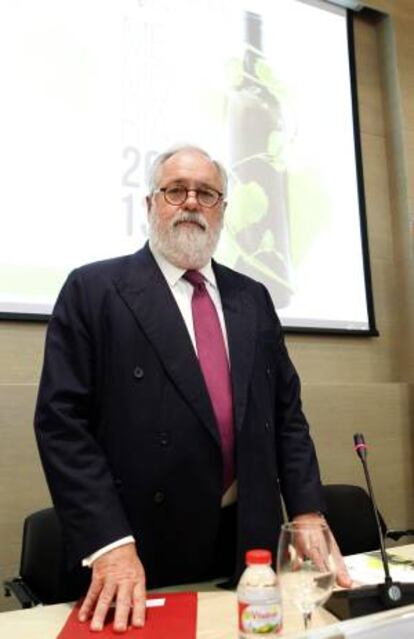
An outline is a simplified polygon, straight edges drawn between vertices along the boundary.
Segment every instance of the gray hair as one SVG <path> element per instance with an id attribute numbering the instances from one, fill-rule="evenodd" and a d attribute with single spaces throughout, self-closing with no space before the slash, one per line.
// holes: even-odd
<path id="1" fill-rule="evenodd" d="M 174 155 L 182 151 L 194 151 L 201 154 L 211 161 L 219 173 L 222 183 L 222 187 L 224 198 L 227 194 L 228 180 L 227 173 L 223 165 L 218 161 L 213 159 L 203 148 L 190 144 L 178 144 L 171 147 L 164 152 L 158 154 L 148 170 L 147 179 L 147 183 L 150 195 L 152 194 L 157 187 L 157 182 L 159 171 L 163 164 Z"/>

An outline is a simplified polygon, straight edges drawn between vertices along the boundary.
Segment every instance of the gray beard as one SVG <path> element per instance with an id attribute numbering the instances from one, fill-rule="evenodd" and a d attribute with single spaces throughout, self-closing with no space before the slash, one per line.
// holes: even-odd
<path id="1" fill-rule="evenodd" d="M 180 268 L 187 269 L 199 269 L 205 266 L 210 260 L 217 246 L 223 222 L 222 216 L 215 227 L 209 226 L 202 213 L 196 212 L 191 213 L 178 211 L 167 228 L 163 228 L 156 211 L 152 211 L 149 215 L 149 236 L 152 246 L 171 263 Z M 190 227 L 177 223 L 178 220 L 185 221 L 196 220 L 198 224 Z"/>

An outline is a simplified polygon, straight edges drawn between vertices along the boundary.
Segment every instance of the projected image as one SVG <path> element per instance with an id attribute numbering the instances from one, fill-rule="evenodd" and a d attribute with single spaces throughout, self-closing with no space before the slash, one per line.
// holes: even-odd
<path id="1" fill-rule="evenodd" d="M 244 12 L 245 50 L 243 59 L 233 61 L 233 91 L 228 100 L 229 162 L 234 185 L 230 206 L 227 213 L 226 227 L 237 252 L 234 266 L 257 279 L 263 279 L 271 291 L 278 309 L 288 306 L 295 291 L 291 252 L 292 242 L 290 235 L 290 210 L 288 198 L 288 174 L 285 156 L 289 143 L 288 133 L 283 112 L 281 93 L 271 65 L 266 60 L 263 50 L 263 16 L 257 13 Z"/>
<path id="2" fill-rule="evenodd" d="M 179 141 L 203 146 L 229 169 L 230 181 L 229 201 L 216 259 L 266 284 L 284 326 L 369 331 L 355 159 L 345 12 L 298 0 L 260 1 L 177 0 L 173 3 L 156 0 L 60 3 L 23 0 L 0 11 L 2 62 L 9 91 L 2 128 L 4 189 L 0 193 L 2 220 L 0 267 L 0 313 L 48 314 L 69 271 L 80 264 L 136 251 L 147 239 L 145 174 L 156 154 Z M 24 140 L 24 155 L 15 141 Z"/>

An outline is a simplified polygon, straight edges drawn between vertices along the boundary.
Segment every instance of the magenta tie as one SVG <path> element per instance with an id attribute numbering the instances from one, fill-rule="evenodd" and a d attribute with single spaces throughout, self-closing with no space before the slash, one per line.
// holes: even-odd
<path id="1" fill-rule="evenodd" d="M 222 330 L 216 308 L 206 288 L 203 275 L 196 270 L 189 270 L 183 276 L 194 288 L 192 299 L 192 312 L 197 351 L 200 364 L 209 394 L 220 433 L 222 448 L 224 475 L 224 492 L 231 484 L 234 477 L 234 439 L 232 393 L 229 365 Z"/>

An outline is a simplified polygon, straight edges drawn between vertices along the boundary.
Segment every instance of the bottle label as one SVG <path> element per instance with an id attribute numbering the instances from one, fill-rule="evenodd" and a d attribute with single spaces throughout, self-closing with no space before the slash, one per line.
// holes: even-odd
<path id="1" fill-rule="evenodd" d="M 282 628 L 282 617 L 280 604 L 278 602 L 260 603 L 246 603 L 239 600 L 239 623 L 240 639 L 256 634 L 260 635 L 273 634 L 280 632 Z"/>

